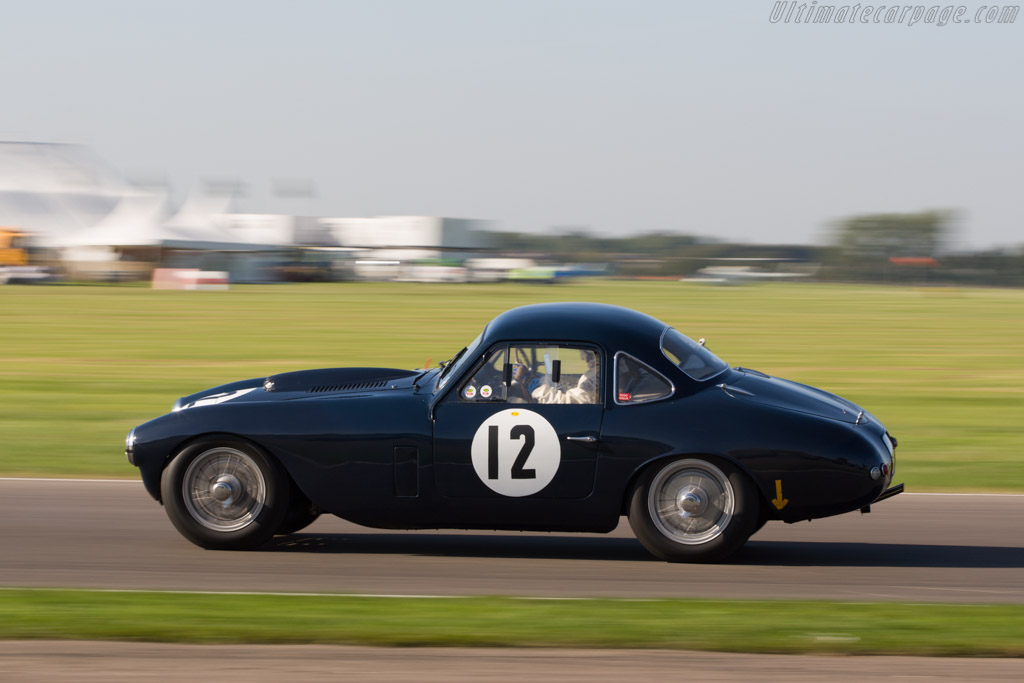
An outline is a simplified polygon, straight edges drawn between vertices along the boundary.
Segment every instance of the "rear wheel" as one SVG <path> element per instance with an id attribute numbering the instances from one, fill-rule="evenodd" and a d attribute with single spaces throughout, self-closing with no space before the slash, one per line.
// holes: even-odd
<path id="1" fill-rule="evenodd" d="M 643 473 L 632 492 L 629 509 L 629 520 L 636 536 L 651 553 L 662 559 L 673 562 L 712 562 L 722 560 L 742 546 L 754 531 L 760 518 L 757 495 L 752 484 L 741 471 L 725 463 L 716 464 L 702 458 L 678 458 L 667 462 L 656 463 Z"/>
<path id="2" fill-rule="evenodd" d="M 759 507 L 758 516 L 758 520 L 751 533 L 751 536 L 755 534 L 761 530 L 770 518 L 770 514 L 766 508 L 766 505 L 762 503 Z"/>
<path id="3" fill-rule="evenodd" d="M 288 510 L 289 496 L 288 479 L 276 462 L 256 447 L 246 442 L 228 439 L 203 439 L 188 446 L 176 455 L 164 472 L 161 481 L 162 497 L 170 520 L 183 536 L 199 546 L 211 549 L 251 549 L 263 544 L 280 528 Z"/>

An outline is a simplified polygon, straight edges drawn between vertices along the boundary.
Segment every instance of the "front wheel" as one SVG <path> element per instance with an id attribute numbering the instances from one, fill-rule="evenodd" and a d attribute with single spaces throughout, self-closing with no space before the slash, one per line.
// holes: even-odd
<path id="1" fill-rule="evenodd" d="M 177 454 L 163 473 L 161 481 L 162 498 L 171 522 L 187 539 L 204 548 L 237 550 L 255 548 L 269 540 L 281 526 L 289 507 L 289 487 L 287 478 L 277 463 L 257 448 L 246 442 L 227 439 L 203 439 L 188 446 Z"/>
<path id="2" fill-rule="evenodd" d="M 699 458 L 679 458 L 656 464 L 643 473 L 633 489 L 630 501 L 628 517 L 637 539 L 655 556 L 671 562 L 713 562 L 722 560 L 742 546 L 754 531 L 759 518 L 758 498 L 752 483 L 741 471 L 725 463 L 718 464 Z"/>

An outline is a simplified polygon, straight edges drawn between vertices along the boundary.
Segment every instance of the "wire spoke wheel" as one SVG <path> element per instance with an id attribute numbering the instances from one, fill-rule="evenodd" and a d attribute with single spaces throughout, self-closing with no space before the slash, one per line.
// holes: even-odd
<path id="1" fill-rule="evenodd" d="M 714 562 L 723 560 L 739 549 L 754 531 L 760 516 L 758 492 L 752 481 L 733 464 L 722 460 L 690 456 L 654 463 L 643 472 L 631 489 L 628 500 L 628 515 L 630 524 L 639 541 L 655 556 L 671 562 Z"/>
<path id="2" fill-rule="evenodd" d="M 194 458 L 185 471 L 181 486 L 182 498 L 188 512 L 194 520 L 207 529 L 219 532 L 232 532 L 248 527 L 259 515 L 267 501 L 267 485 L 262 470 L 250 455 L 234 448 L 220 446 L 204 451 Z"/>
<path id="3" fill-rule="evenodd" d="M 665 467 L 656 475 L 648 490 L 647 500 L 652 521 L 658 530 L 668 538 L 676 542 L 688 545 L 702 544 L 719 537 L 728 526 L 734 514 L 736 496 L 733 487 L 728 478 L 721 470 L 709 463 L 697 460 L 680 460 Z"/>
<path id="4" fill-rule="evenodd" d="M 184 537 L 203 548 L 226 550 L 247 550 L 256 548 L 268 541 L 281 526 L 291 503 L 289 475 L 273 458 L 256 444 L 227 436 L 209 436 L 198 439 L 180 450 L 171 460 L 161 475 L 161 498 L 170 521 Z"/>

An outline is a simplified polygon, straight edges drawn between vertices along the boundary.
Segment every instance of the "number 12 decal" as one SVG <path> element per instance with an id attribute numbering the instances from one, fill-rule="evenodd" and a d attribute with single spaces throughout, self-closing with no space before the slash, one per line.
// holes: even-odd
<path id="1" fill-rule="evenodd" d="M 513 427 L 510 433 L 512 439 L 525 438 L 522 448 L 512 465 L 511 474 L 511 479 L 536 479 L 536 469 L 524 469 L 525 464 L 535 445 L 535 430 L 529 425 L 521 424 Z M 492 480 L 498 479 L 499 461 L 498 445 L 499 425 L 489 425 L 488 452 L 488 478 Z"/>
<path id="2" fill-rule="evenodd" d="M 471 449 L 473 467 L 481 481 L 490 489 L 504 496 L 519 497 L 539 492 L 551 482 L 559 468 L 561 457 L 561 445 L 557 434 L 551 424 L 542 416 L 535 412 L 523 409 L 509 409 L 492 415 L 480 425 L 474 436 Z"/>

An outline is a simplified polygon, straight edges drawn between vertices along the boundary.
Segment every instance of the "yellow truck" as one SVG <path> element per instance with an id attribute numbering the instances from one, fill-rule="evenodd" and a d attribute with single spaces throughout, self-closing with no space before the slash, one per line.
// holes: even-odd
<path id="1" fill-rule="evenodd" d="M 27 245 L 27 236 L 23 233 L 8 228 L 0 227 L 0 266 L 23 266 L 28 264 Z"/>
<path id="2" fill-rule="evenodd" d="M 12 228 L 0 227 L 0 284 L 37 282 L 52 279 L 52 274 L 47 268 L 29 264 L 28 235 Z"/>

